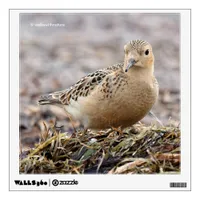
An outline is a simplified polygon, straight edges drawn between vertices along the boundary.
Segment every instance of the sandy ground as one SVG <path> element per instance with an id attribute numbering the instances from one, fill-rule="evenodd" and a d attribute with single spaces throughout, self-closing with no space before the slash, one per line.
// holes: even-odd
<path id="1" fill-rule="evenodd" d="M 98 69 L 107 67 L 113 64 L 123 61 L 123 46 L 129 41 L 135 39 L 144 39 L 152 44 L 155 57 L 155 76 L 157 77 L 160 87 L 160 92 L 159 99 L 152 110 L 161 121 L 165 124 L 173 123 L 178 124 L 180 119 L 180 67 L 179 52 L 180 33 L 179 26 L 180 20 L 179 15 L 173 14 L 21 14 L 20 17 L 20 129 L 22 145 L 26 145 L 31 146 L 38 139 L 43 120 L 48 120 L 57 117 L 58 123 L 65 126 L 65 130 L 70 130 L 71 126 L 62 110 L 47 106 L 41 107 L 37 106 L 37 101 L 40 95 L 50 92 L 66 88 L 70 86 L 83 76 Z M 148 116 L 143 119 L 143 123 L 150 123 L 154 121 L 153 117 Z M 64 24 L 64 26 L 57 27 L 53 26 L 41 26 L 40 23 L 47 24 Z M 81 125 L 76 121 L 77 126 Z"/>

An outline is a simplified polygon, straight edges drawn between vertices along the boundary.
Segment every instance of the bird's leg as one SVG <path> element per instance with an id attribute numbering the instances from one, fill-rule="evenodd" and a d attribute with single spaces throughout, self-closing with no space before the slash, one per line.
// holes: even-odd
<path id="1" fill-rule="evenodd" d="M 112 130 L 116 131 L 120 134 L 122 135 L 123 134 L 121 126 L 118 127 L 114 128 L 116 127 L 112 127 L 111 126 Z"/>
<path id="2" fill-rule="evenodd" d="M 119 127 L 114 128 L 116 127 L 111 127 L 111 130 L 118 132 L 120 135 L 123 135 L 123 132 L 120 125 Z"/>
<path id="3" fill-rule="evenodd" d="M 68 116 L 69 119 L 71 123 L 74 130 L 74 131 L 71 136 L 72 137 L 76 137 L 77 135 L 77 131 L 75 127 L 74 123 L 70 116 Z"/>
<path id="4" fill-rule="evenodd" d="M 74 123 L 71 117 L 67 111 L 65 110 L 66 113 L 68 118 L 69 118 L 69 119 L 74 131 L 72 134 L 73 137 L 74 135 L 75 133 L 75 137 L 77 132 L 77 131 L 75 127 Z"/>

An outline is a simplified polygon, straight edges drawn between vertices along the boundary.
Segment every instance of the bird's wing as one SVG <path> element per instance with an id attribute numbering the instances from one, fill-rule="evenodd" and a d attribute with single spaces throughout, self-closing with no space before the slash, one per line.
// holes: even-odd
<path id="1" fill-rule="evenodd" d="M 81 79 L 76 83 L 69 88 L 68 89 L 56 92 L 46 95 L 42 96 L 39 102 L 40 105 L 49 104 L 60 104 L 67 105 L 69 104 L 71 99 L 72 99 L 75 101 L 77 101 L 78 97 L 82 96 L 84 97 L 89 95 L 91 91 L 103 81 L 106 77 L 108 75 L 118 70 L 122 70 L 123 64 L 124 63 L 118 63 L 107 68 L 98 70 L 94 72 L 89 74 Z"/>

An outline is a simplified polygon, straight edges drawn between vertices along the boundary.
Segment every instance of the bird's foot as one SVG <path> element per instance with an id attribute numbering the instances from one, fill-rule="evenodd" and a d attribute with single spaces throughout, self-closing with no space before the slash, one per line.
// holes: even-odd
<path id="1" fill-rule="evenodd" d="M 123 130 L 122 132 L 121 126 L 118 127 L 111 127 L 111 132 L 112 130 L 111 134 L 113 134 L 117 132 L 121 137 L 123 134 Z"/>

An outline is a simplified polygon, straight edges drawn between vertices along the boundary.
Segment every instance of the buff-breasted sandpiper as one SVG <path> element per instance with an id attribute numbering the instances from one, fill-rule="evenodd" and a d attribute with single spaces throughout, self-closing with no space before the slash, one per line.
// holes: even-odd
<path id="1" fill-rule="evenodd" d="M 150 110 L 156 101 L 158 94 L 158 84 L 154 76 L 154 57 L 151 45 L 147 42 L 142 40 L 132 40 L 124 46 L 124 62 L 116 64 L 104 69 L 101 69 L 89 74 L 81 79 L 69 88 L 64 90 L 55 92 L 41 97 L 38 104 L 43 105 L 47 104 L 56 105 L 65 109 L 69 116 L 74 120 L 78 120 L 83 124 L 85 128 L 97 129 L 101 129 L 113 127 L 120 127 L 124 128 L 134 124 L 143 118 Z"/>

